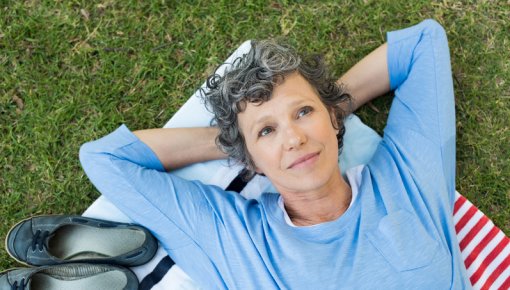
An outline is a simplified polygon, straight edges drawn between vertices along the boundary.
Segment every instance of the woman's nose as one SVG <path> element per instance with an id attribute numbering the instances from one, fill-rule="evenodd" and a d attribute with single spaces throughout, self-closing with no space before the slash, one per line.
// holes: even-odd
<path id="1" fill-rule="evenodd" d="M 302 129 L 297 126 L 290 126 L 284 131 L 286 132 L 285 137 L 285 149 L 288 150 L 296 149 L 303 145 L 307 140 L 306 135 Z"/>

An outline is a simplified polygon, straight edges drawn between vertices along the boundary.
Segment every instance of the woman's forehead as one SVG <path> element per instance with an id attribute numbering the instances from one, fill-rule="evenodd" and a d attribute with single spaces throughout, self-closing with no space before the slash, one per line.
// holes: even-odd
<path id="1" fill-rule="evenodd" d="M 257 102 L 245 103 L 242 111 L 238 115 L 239 122 L 242 128 L 252 127 L 254 125 L 282 115 L 288 110 L 292 110 L 306 103 L 317 104 L 322 104 L 316 90 L 299 74 L 294 74 L 286 78 L 284 82 L 274 88 L 273 92 L 268 100 L 264 102 Z"/>

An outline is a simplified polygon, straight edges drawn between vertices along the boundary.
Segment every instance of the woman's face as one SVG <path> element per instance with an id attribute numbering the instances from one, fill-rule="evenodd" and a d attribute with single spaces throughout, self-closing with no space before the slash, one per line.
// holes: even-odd
<path id="1" fill-rule="evenodd" d="M 336 135 L 338 131 L 333 126 L 331 116 L 314 89 L 299 73 L 293 73 L 285 78 L 284 82 L 274 88 L 272 96 L 270 100 L 259 105 L 248 102 L 245 110 L 238 115 L 239 124 L 246 143 L 247 148 L 258 172 L 266 175 L 280 192 L 304 192 L 319 189 L 336 178 L 340 178 L 340 171 L 338 167 L 338 145 Z"/>

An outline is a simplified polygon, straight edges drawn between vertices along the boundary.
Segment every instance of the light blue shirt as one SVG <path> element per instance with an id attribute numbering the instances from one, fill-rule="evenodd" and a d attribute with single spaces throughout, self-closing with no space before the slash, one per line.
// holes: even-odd
<path id="1" fill-rule="evenodd" d="M 188 181 L 166 172 L 155 154 L 123 125 L 111 134 L 82 146 L 80 156 L 83 168 L 97 189 L 133 220 L 151 230 L 174 261 L 204 289 L 463 289 L 470 288 L 455 234 L 452 216 L 455 182 L 455 117 L 452 80 L 447 40 L 444 30 L 435 21 L 427 20 L 415 26 L 402 30 L 388 33 L 388 62 L 391 88 L 396 90 L 383 139 L 370 162 L 364 168 L 357 198 L 343 215 L 334 221 L 306 227 L 293 227 L 286 224 L 276 193 L 264 193 L 259 200 L 248 200 L 236 193 L 195 181 Z"/>

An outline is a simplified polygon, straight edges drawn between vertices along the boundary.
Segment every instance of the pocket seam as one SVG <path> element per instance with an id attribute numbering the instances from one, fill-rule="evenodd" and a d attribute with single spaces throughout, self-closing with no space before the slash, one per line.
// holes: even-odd
<path id="1" fill-rule="evenodd" d="M 377 228 L 371 231 L 366 232 L 365 235 L 371 244 L 383 258 L 386 261 L 399 272 L 407 271 L 422 268 L 430 265 L 439 251 L 439 243 L 430 236 L 415 215 L 405 210 L 398 210 L 398 211 L 388 214 L 380 220 Z M 408 227 L 408 230 L 416 230 L 421 231 L 424 236 L 419 236 L 419 239 L 411 241 L 405 243 L 405 248 L 400 251 L 392 246 L 391 242 L 387 239 L 387 235 L 380 231 L 380 224 L 394 217 L 400 216 L 408 218 L 415 223 L 398 223 L 399 228 L 395 227 L 392 231 L 397 231 L 403 227 Z M 406 257 L 404 261 L 399 253 L 404 252 L 407 254 L 412 253 L 412 257 Z M 417 226 L 422 228 L 417 230 Z"/>

